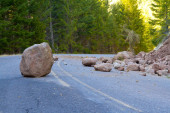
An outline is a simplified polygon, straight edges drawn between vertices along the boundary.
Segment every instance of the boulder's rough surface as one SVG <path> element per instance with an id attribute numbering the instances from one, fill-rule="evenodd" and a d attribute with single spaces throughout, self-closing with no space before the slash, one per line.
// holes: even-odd
<path id="1" fill-rule="evenodd" d="M 85 66 L 94 66 L 96 64 L 97 60 L 97 58 L 85 58 L 82 60 L 82 64 Z"/>
<path id="2" fill-rule="evenodd" d="M 122 60 L 127 59 L 134 58 L 134 56 L 132 52 L 124 51 L 123 52 L 119 52 L 118 54 L 114 56 L 113 60 Z"/>
<path id="3" fill-rule="evenodd" d="M 112 69 L 112 64 L 108 63 L 101 63 L 103 64 L 98 64 L 94 66 L 94 69 L 97 71 L 110 72 Z"/>
<path id="4" fill-rule="evenodd" d="M 22 57 L 22 59 L 20 63 L 20 68 L 21 74 L 25 77 L 41 77 L 46 75 L 50 73 L 51 72 L 51 68 L 53 64 L 54 60 L 53 59 L 52 51 L 48 43 L 42 43 L 40 44 L 36 44 L 24 50 Z"/>

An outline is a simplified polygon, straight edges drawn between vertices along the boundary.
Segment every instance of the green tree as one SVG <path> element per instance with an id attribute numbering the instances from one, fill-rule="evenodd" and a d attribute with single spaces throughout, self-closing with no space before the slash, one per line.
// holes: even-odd
<path id="1" fill-rule="evenodd" d="M 1 20 L 0 29 L 1 30 L 0 37 L 0 47 L 2 47 L 0 51 L 2 55 L 2 53 L 21 53 L 25 48 L 34 44 L 43 42 L 46 35 L 45 34 L 46 24 L 42 21 L 44 14 L 43 16 L 44 8 L 46 7 L 42 6 L 46 3 L 47 0 L 1 0 L 0 3 L 0 22 Z"/>
<path id="2" fill-rule="evenodd" d="M 168 0 L 153 0 L 152 8 L 151 8 L 153 12 L 153 14 L 155 18 L 156 19 L 152 19 L 150 22 L 150 23 L 153 27 L 152 26 L 151 31 L 152 35 L 156 36 L 155 37 L 153 41 L 154 44 L 156 45 L 163 40 L 165 36 L 169 33 L 170 17 L 170 1 Z"/>

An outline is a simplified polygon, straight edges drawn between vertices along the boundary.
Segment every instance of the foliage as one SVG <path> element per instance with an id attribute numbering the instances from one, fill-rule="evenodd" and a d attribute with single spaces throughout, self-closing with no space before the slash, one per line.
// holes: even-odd
<path id="1" fill-rule="evenodd" d="M 42 16 L 43 11 L 44 11 L 42 7 L 45 2 L 45 0 L 1 0 L 0 3 L 0 22 L 1 20 L 0 29 L 0 45 L 1 49 L 0 50 L 0 54 L 5 53 L 18 53 L 22 52 L 25 48 L 34 44 L 37 43 L 43 42 L 45 37 L 45 31 L 46 27 L 45 23 L 42 22 L 44 21 L 39 21 L 42 19 L 43 15 Z M 41 5 L 41 9 L 40 7 Z"/>
<path id="2" fill-rule="evenodd" d="M 153 12 L 153 14 L 155 18 L 156 19 L 152 19 L 150 22 L 150 23 L 153 27 L 151 28 L 151 32 L 154 37 L 153 43 L 154 45 L 158 45 L 166 36 L 166 34 L 167 36 L 169 32 L 170 18 L 170 1 L 168 0 L 152 0 L 154 1 L 152 5 L 152 8 L 151 8 Z"/>
<path id="3" fill-rule="evenodd" d="M 170 3 L 166 0 L 154 0 L 152 7 L 151 7 L 155 17 L 155 19 L 150 20 L 150 23 L 146 22 L 139 7 L 140 3 L 145 0 L 121 0 L 117 3 L 112 5 L 109 4 L 109 0 L 1 0 L 0 3 L 0 54 L 9 53 L 21 53 L 26 48 L 36 43 L 40 43 L 44 41 L 49 42 L 52 47 L 53 52 L 64 53 L 116 53 L 119 51 L 129 50 L 137 53 L 141 51 L 149 51 L 153 49 L 152 38 L 155 45 L 160 42 L 167 33 L 169 33 L 169 14 L 170 16 L 169 5 Z M 160 29 L 155 28 L 160 25 Z"/>

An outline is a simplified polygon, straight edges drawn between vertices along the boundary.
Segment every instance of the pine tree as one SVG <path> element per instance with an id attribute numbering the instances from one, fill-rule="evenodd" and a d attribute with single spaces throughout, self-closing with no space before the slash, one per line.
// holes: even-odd
<path id="1" fill-rule="evenodd" d="M 162 38 L 163 40 L 165 36 L 169 33 L 170 17 L 170 1 L 168 0 L 152 0 L 154 1 L 152 5 L 152 8 L 151 8 L 153 12 L 153 14 L 155 18 L 156 19 L 151 20 L 150 24 L 153 26 L 151 30 L 153 32 L 151 32 L 153 36 L 154 34 L 155 38 L 153 41 L 153 42 L 156 46 L 160 41 L 161 43 Z M 160 27 L 161 28 L 156 28 L 156 27 Z"/>
<path id="2" fill-rule="evenodd" d="M 20 53 L 27 47 L 32 45 L 36 43 L 40 43 L 44 41 L 45 36 L 45 32 L 46 24 L 42 19 L 43 19 L 43 14 L 45 6 L 43 5 L 45 4 L 47 0 L 1 0 L 0 3 L 0 8 L 1 6 L 0 13 L 0 20 L 1 22 L 0 27 L 1 31 L 0 38 L 0 47 L 2 47 L 1 51 L 0 52 L 3 53 Z"/>
<path id="3" fill-rule="evenodd" d="M 139 39 L 139 43 L 134 46 L 135 53 L 138 53 L 140 51 L 146 51 L 146 46 L 144 42 L 144 38 L 143 35 L 145 27 L 144 27 L 143 23 L 143 19 L 141 17 L 141 13 L 139 9 L 138 10 L 138 6 L 137 1 L 131 0 L 121 0 L 121 2 L 124 8 L 122 15 L 123 19 L 121 20 L 125 20 L 123 22 L 122 29 L 123 31 L 123 26 L 127 26 L 127 29 L 129 29 L 129 31 L 133 31 L 134 33 L 138 35 Z M 126 40 L 126 35 L 127 37 L 129 33 L 122 31 L 122 32 L 125 37 Z M 128 46 L 131 47 L 131 45 Z"/>

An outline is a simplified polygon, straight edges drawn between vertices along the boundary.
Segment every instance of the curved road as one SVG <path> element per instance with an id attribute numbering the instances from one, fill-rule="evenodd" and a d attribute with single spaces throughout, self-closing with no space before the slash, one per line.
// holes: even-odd
<path id="1" fill-rule="evenodd" d="M 120 72 L 114 69 L 110 72 L 100 72 L 96 71 L 91 67 L 84 67 L 81 63 L 81 59 L 77 58 L 73 58 L 66 54 L 65 57 L 60 57 L 63 55 L 58 55 L 60 56 L 59 61 L 55 62 L 52 69 L 51 73 L 45 77 L 39 78 L 25 78 L 21 76 L 19 69 L 19 64 L 22 56 L 12 56 L 0 57 L 0 113 L 141 113 L 170 113 L 170 79 L 165 77 L 151 76 L 141 76 L 140 73 L 134 72 Z M 92 56 L 99 57 L 104 55 L 91 55 Z M 78 55 L 81 56 L 87 56 L 85 55 Z M 110 55 L 106 55 L 104 56 L 112 56 Z M 77 55 L 71 55 L 74 56 L 79 56 Z"/>

